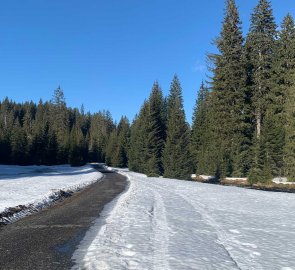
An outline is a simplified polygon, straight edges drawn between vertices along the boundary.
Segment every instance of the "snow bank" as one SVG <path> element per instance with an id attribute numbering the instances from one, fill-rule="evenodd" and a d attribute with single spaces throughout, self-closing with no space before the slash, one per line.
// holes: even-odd
<path id="1" fill-rule="evenodd" d="M 69 165 L 51 166 L 10 166 L 0 165 L 0 213 L 12 211 L 7 208 L 12 208 L 18 212 L 9 218 L 1 217 L 0 222 L 4 223 L 16 220 L 28 214 L 39 210 L 50 205 L 52 203 L 57 200 L 59 196 L 67 196 L 71 193 L 80 190 L 86 186 L 102 178 L 102 174 L 98 172 L 89 165 L 81 167 L 70 167 Z"/>
<path id="2" fill-rule="evenodd" d="M 273 179 L 272 178 L 272 182 L 276 183 L 277 184 L 293 185 L 295 185 L 295 182 L 289 182 L 287 178 L 285 177 L 277 177 Z"/>
<path id="3" fill-rule="evenodd" d="M 256 269 L 295 269 L 295 259 L 294 255 L 295 243 L 295 215 L 293 215 L 295 204 L 294 194 L 274 193 L 230 187 L 169 179 L 148 178 L 143 175 L 130 172 L 123 172 L 129 177 L 130 183 L 128 190 L 118 199 L 109 204 L 104 210 L 102 215 L 86 235 L 73 257 L 76 263 L 75 269 L 91 269 L 110 270 L 114 269 L 167 270 L 208 269 Z"/>
<path id="4" fill-rule="evenodd" d="M 242 181 L 247 182 L 248 179 L 246 178 L 232 177 L 225 177 L 225 180 L 232 181 Z"/>

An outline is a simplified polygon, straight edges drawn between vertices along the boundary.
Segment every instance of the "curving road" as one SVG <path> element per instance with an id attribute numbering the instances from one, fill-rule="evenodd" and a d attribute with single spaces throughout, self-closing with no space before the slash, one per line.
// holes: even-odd
<path id="1" fill-rule="evenodd" d="M 69 269 L 73 266 L 72 255 L 88 230 L 99 216 L 105 204 L 109 202 L 126 188 L 127 181 L 124 176 L 111 172 L 105 171 L 101 171 L 106 174 L 102 180 L 90 186 L 81 192 L 52 207 L 41 212 L 30 216 L 10 225 L 0 228 L 0 269 L 10 270 L 43 269 L 41 270 Z"/>

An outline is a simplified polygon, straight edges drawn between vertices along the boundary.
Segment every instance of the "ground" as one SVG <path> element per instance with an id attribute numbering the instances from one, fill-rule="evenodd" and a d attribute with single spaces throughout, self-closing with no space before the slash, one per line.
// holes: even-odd
<path id="1" fill-rule="evenodd" d="M 127 187 L 124 178 L 112 173 L 82 192 L 47 210 L 23 219 L 0 229 L 1 239 L 9 239 L 0 243 L 2 269 L 15 265 L 14 269 L 39 269 L 31 265 L 42 265 L 42 269 L 68 269 L 69 264 L 75 269 L 123 270 L 128 269 L 144 270 L 237 269 L 273 269 L 288 270 L 295 269 L 295 217 L 294 213 L 295 205 L 294 194 L 269 192 L 232 187 L 161 178 L 149 178 L 144 175 L 126 171 L 118 171 L 129 178 Z M 89 166 L 78 168 L 72 168 L 68 166 L 46 167 L 5 167 L 0 167 L 0 210 L 20 204 L 27 205 L 31 204 L 35 205 L 44 204 L 57 189 L 73 190 L 98 180 L 102 175 Z M 53 262 L 57 268 L 52 267 Z"/>
<path id="2" fill-rule="evenodd" d="M 295 243 L 295 217 L 294 213 L 295 199 L 293 194 L 267 192 L 238 188 L 159 178 L 148 178 L 143 175 L 127 172 L 123 172 L 129 177 L 130 185 L 126 192 L 106 207 L 101 217 L 87 233 L 73 257 L 76 263 L 75 269 L 153 269 L 157 270 L 222 269 L 279 269 L 284 270 L 295 269 L 295 259 L 294 255 Z"/>

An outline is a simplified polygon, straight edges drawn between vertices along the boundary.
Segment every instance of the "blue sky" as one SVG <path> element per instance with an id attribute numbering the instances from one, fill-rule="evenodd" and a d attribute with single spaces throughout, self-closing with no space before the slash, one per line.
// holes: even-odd
<path id="1" fill-rule="evenodd" d="M 144 99 L 148 97 L 154 80 L 158 80 L 165 94 L 168 93 L 171 80 L 175 72 L 182 82 L 185 108 L 189 123 L 201 79 L 206 79 L 206 53 L 215 51 L 212 41 L 219 34 L 223 17 L 224 0 L 84 0 L 14 0 L 0 2 L 0 100 L 7 96 L 13 100 L 21 102 L 29 100 L 37 101 L 41 98 L 48 101 L 51 97 L 54 89 L 59 85 L 63 88 L 68 105 L 75 107 L 85 106 L 85 110 L 93 112 L 104 109 L 110 110 L 115 120 L 119 120 L 121 115 L 127 115 L 131 120 L 139 110 Z M 279 24 L 288 11 L 294 16 L 295 10 L 294 0 L 272 0 L 276 20 Z M 258 0 L 237 0 L 245 34 L 249 26 L 250 15 Z"/>

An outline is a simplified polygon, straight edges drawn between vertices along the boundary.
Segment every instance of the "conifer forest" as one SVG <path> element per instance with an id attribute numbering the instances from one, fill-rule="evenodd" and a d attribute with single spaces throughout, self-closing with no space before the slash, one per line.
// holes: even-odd
<path id="1" fill-rule="evenodd" d="M 0 163 L 23 165 L 41 164 L 52 165 L 69 163 L 75 167 L 90 162 L 104 162 L 113 167 L 127 167 L 131 170 L 153 176 L 161 175 L 168 178 L 189 179 L 192 173 L 222 177 L 247 177 L 251 183 L 266 183 L 279 176 L 295 181 L 295 23 L 291 14 L 287 14 L 281 24 L 277 25 L 273 13 L 271 2 L 267 0 L 259 0 L 252 14 L 248 33 L 243 33 L 238 9 L 234 0 L 226 0 L 224 16 L 219 36 L 214 42 L 218 50 L 217 54 L 208 54 L 208 75 L 198 89 L 191 126 L 187 121 L 184 110 L 181 83 L 176 74 L 172 80 L 169 94 L 165 97 L 158 82 L 154 82 L 150 95 L 143 103 L 138 113 L 131 123 L 125 116 L 117 123 L 113 120 L 110 111 L 101 111 L 92 114 L 85 112 L 83 107 L 79 109 L 67 106 L 63 90 L 59 87 L 54 91 L 52 100 L 46 101 L 17 103 L 7 98 L 0 102 Z"/>

